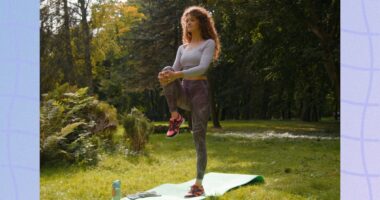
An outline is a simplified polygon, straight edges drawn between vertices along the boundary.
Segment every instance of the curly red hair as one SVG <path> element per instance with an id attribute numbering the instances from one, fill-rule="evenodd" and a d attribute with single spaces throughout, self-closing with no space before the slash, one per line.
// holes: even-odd
<path id="1" fill-rule="evenodd" d="M 186 8 L 181 18 L 181 24 L 183 32 L 182 36 L 182 40 L 183 44 L 186 44 L 191 42 L 192 37 L 191 32 L 188 32 L 186 26 L 186 19 L 189 15 L 198 19 L 201 33 L 201 37 L 205 40 L 212 38 L 215 42 L 215 52 L 213 58 L 215 62 L 218 58 L 220 54 L 221 45 L 220 44 L 219 37 L 215 28 L 214 21 L 211 15 L 205 8 L 198 6 L 191 6 L 187 8 Z"/>

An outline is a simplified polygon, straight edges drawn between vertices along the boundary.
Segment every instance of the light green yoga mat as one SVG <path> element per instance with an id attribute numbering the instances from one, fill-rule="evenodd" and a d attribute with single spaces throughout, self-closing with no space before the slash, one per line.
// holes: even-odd
<path id="1" fill-rule="evenodd" d="M 197 200 L 204 199 L 208 196 L 217 196 L 222 195 L 229 190 L 234 188 L 245 184 L 250 183 L 264 182 L 264 178 L 258 175 L 238 174 L 219 173 L 211 172 L 204 175 L 203 181 L 202 183 L 205 190 L 205 196 L 189 198 L 184 198 L 185 194 L 189 191 L 191 185 L 195 183 L 195 179 L 183 183 L 177 184 L 163 184 L 154 188 L 147 190 L 147 192 L 154 191 L 163 196 L 157 197 L 151 197 L 139 198 L 139 200 L 181 200 L 186 199 Z M 130 200 L 125 197 L 121 200 Z"/>

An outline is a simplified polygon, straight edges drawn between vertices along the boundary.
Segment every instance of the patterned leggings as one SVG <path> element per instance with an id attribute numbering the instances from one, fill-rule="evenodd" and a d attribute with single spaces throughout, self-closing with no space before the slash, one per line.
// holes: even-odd
<path id="1" fill-rule="evenodd" d="M 196 150 L 197 156 L 197 162 L 196 166 L 197 170 L 196 176 L 198 180 L 202 180 L 206 169 L 207 162 L 206 139 L 207 123 L 209 118 L 210 112 L 210 106 L 208 88 L 208 80 L 187 80 L 183 79 L 182 82 L 178 79 L 170 83 L 163 87 L 163 91 L 167 101 L 170 112 L 177 111 L 177 106 L 187 111 L 191 111 L 192 125 L 193 138 Z M 171 66 L 168 66 L 164 68 L 163 67 L 162 71 L 168 70 L 175 71 Z"/>

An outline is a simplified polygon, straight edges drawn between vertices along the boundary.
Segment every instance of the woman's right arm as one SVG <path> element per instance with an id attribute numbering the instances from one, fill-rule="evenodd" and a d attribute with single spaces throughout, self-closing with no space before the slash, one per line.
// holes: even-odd
<path id="1" fill-rule="evenodd" d="M 175 77 L 172 78 L 175 78 L 170 81 L 173 81 L 178 78 L 181 78 L 182 72 L 181 73 L 182 67 L 180 64 L 180 57 L 181 59 L 183 45 L 180 45 L 177 50 L 176 57 L 174 63 L 171 67 L 173 68 L 176 73 L 175 72 Z M 167 73 L 168 72 L 166 72 L 160 71 L 158 77 L 160 83 L 163 84 L 165 83 L 167 76 L 163 75 Z"/>
<path id="2" fill-rule="evenodd" d="M 177 50 L 176 57 L 173 65 L 172 66 L 175 71 L 179 71 L 183 68 L 182 67 L 180 64 L 180 60 L 182 53 L 183 45 L 180 45 Z"/>

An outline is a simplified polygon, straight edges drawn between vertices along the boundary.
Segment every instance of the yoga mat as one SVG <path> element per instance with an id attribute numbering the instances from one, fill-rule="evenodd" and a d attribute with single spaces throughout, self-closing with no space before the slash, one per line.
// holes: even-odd
<path id="1" fill-rule="evenodd" d="M 236 187 L 244 185 L 243 184 L 264 182 L 264 177 L 259 175 L 239 174 L 235 174 L 221 173 L 211 172 L 204 175 L 203 181 L 202 183 L 205 190 L 205 196 L 196 197 L 190 198 L 184 198 L 185 194 L 189 191 L 191 185 L 195 183 L 195 179 L 183 183 L 177 184 L 163 184 L 149 190 L 146 192 L 154 191 L 163 196 L 157 197 L 152 197 L 138 198 L 144 200 L 181 200 L 186 199 L 199 200 L 204 199 L 208 196 L 219 196 Z M 129 200 L 129 198 L 125 197 L 121 200 Z"/>

